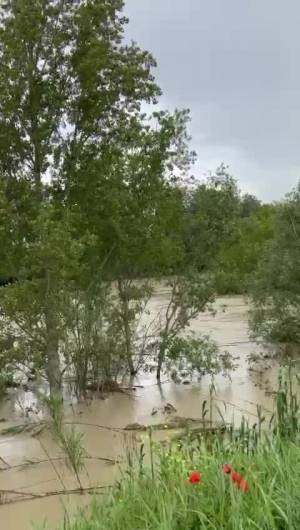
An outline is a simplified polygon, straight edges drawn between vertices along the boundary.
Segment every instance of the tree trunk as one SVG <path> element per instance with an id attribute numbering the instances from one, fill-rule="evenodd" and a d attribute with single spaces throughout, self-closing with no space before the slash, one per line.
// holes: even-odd
<path id="1" fill-rule="evenodd" d="M 136 369 L 135 369 L 132 357 L 132 345 L 131 336 L 130 321 L 129 302 L 126 290 L 126 287 L 123 286 L 122 280 L 118 280 L 118 288 L 122 306 L 122 313 L 123 327 L 125 339 L 126 358 L 127 360 L 129 372 L 131 376 L 136 376 Z"/>
<path id="2" fill-rule="evenodd" d="M 156 375 L 157 381 L 160 382 L 161 378 L 161 374 L 162 366 L 164 361 L 165 355 L 165 351 L 164 347 L 161 346 L 159 350 L 158 357 L 158 361 Z"/>
<path id="3" fill-rule="evenodd" d="M 60 369 L 60 361 L 58 352 L 57 348 L 54 348 L 49 345 L 47 348 L 47 366 L 46 371 L 50 389 L 50 396 L 56 398 L 62 398 L 61 372 Z"/>
<path id="4" fill-rule="evenodd" d="M 58 347 L 58 338 L 56 328 L 53 320 L 48 313 L 46 316 L 47 342 L 46 349 L 46 353 L 47 357 L 46 362 L 46 372 L 49 384 L 50 390 L 50 396 L 56 398 L 62 398 L 62 379 L 60 367 L 60 361 Z"/>
<path id="5" fill-rule="evenodd" d="M 131 338 L 131 332 L 128 320 L 127 321 L 125 317 L 124 322 L 125 333 L 126 349 L 126 354 L 128 365 L 129 371 L 131 376 L 135 376 L 136 374 L 136 369 L 135 369 L 132 357 Z"/>

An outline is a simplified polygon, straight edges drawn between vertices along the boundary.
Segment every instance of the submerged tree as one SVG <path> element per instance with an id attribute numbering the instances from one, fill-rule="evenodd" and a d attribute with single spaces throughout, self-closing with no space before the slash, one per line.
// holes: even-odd
<path id="1" fill-rule="evenodd" d="M 195 374 L 202 375 L 206 373 L 215 374 L 228 369 L 232 367 L 230 355 L 221 353 L 216 343 L 210 339 L 208 335 L 201 335 L 193 333 L 190 329 L 194 320 L 202 313 L 207 312 L 212 314 L 216 313 L 213 306 L 215 298 L 215 292 L 213 283 L 208 275 L 191 272 L 174 276 L 165 284 L 168 289 L 168 302 L 155 314 L 150 313 L 149 324 L 144 329 L 141 325 L 140 334 L 143 338 L 142 342 L 143 346 L 142 351 L 146 359 L 145 365 L 151 370 L 155 362 L 157 382 L 160 382 L 162 373 L 175 374 L 182 371 L 191 376 Z"/>
<path id="2" fill-rule="evenodd" d="M 192 274 L 185 277 L 178 277 L 170 281 L 171 293 L 169 302 L 165 313 L 161 317 L 158 346 L 157 373 L 157 379 L 160 380 L 162 368 L 165 361 L 169 354 L 169 350 L 175 350 L 171 347 L 183 331 L 187 330 L 193 319 L 206 310 L 212 310 L 212 303 L 214 299 L 214 291 L 211 282 L 198 274 Z M 188 348 L 185 348 L 187 353 Z"/>
<path id="3" fill-rule="evenodd" d="M 73 238 L 72 231 L 66 217 L 62 219 L 50 205 L 42 208 L 38 217 L 31 228 L 32 241 L 27 241 L 26 248 L 18 272 L 18 280 L 6 287 L 2 287 L 0 303 L 1 313 L 1 337 L 9 346 L 10 360 L 30 366 L 32 363 L 45 371 L 50 387 L 51 395 L 60 395 L 61 389 L 62 371 L 60 353 L 60 343 L 66 339 L 68 315 L 74 288 L 79 283 L 84 246 L 81 241 Z"/>

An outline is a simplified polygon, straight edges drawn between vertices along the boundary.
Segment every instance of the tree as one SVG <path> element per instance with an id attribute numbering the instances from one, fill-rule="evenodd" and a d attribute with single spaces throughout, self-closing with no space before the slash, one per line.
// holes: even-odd
<path id="1" fill-rule="evenodd" d="M 13 178 L 28 176 L 37 192 L 41 192 L 43 178 L 47 175 L 66 180 L 83 154 L 103 141 L 109 141 L 121 123 L 128 124 L 143 100 L 153 101 L 160 92 L 154 81 L 149 69 L 156 64 L 150 54 L 142 51 L 135 45 L 122 46 L 121 42 L 125 18 L 118 14 L 124 3 L 120 0 L 110 0 L 103 3 L 66 0 L 11 0 L 1 7 L 0 55 L 1 133 L 0 146 L 1 174 Z"/>
<path id="2" fill-rule="evenodd" d="M 199 185 L 192 193 L 188 203 L 187 216 L 187 232 L 186 236 L 187 252 L 187 258 L 189 263 L 193 263 L 197 270 L 202 271 L 211 270 L 215 267 L 221 244 L 229 243 L 235 235 L 240 211 L 239 191 L 237 187 L 236 182 L 228 173 L 226 168 L 223 164 L 216 172 L 214 177 L 209 178 L 207 182 Z"/>
<path id="3" fill-rule="evenodd" d="M 270 205 L 261 205 L 250 215 L 246 217 L 241 216 L 237 224 L 236 234 L 232 241 L 226 241 L 220 245 L 220 249 L 218 257 L 217 284 L 218 293 L 245 293 L 251 282 L 251 277 L 255 272 L 262 255 L 267 245 L 274 235 L 274 217 L 276 213 L 276 205 Z"/>
<path id="4" fill-rule="evenodd" d="M 16 243 L 14 250 L 8 253 L 14 258 L 6 270 L 20 281 L 3 291 L 2 311 L 6 320 L 26 324 L 25 335 L 20 334 L 30 358 L 43 359 L 52 392 L 57 393 L 61 384 L 59 345 L 66 340 L 66 310 L 70 320 L 71 292 L 80 291 L 79 299 L 84 299 L 89 277 L 96 276 L 104 261 L 106 281 L 118 280 L 124 311 L 128 313 L 129 306 L 122 285 L 125 280 L 162 268 L 170 270 L 180 261 L 182 252 L 180 216 L 182 211 L 181 192 L 173 186 L 178 169 L 183 173 L 189 161 L 186 128 L 187 114 L 176 111 L 173 116 L 166 112 L 152 113 L 149 117 L 141 112 L 142 103 L 155 104 L 160 93 L 151 72 L 156 63 L 151 55 L 134 44 L 123 44 L 124 27 L 127 21 L 122 15 L 123 0 L 88 1 L 78 0 L 9 0 L 0 9 L 0 175 L 4 185 L 4 199 L 7 212 L 13 212 L 13 231 Z M 29 339 L 30 330 L 41 354 L 31 357 L 35 347 Z M 43 324 L 43 345 L 38 337 L 41 315 Z M 10 230 L 4 229 L 3 241 L 8 242 Z"/>
<path id="5" fill-rule="evenodd" d="M 149 116 L 140 112 L 142 103 L 156 103 L 160 91 L 153 78 L 152 69 L 155 65 L 153 57 L 135 44 L 124 45 L 122 41 L 126 18 L 121 15 L 123 0 L 90 1 L 52 0 L 10 0 L 2 7 L 0 41 L 0 172 L 9 188 L 24 179 L 33 187 L 38 204 L 46 199 L 46 194 L 55 199 L 57 204 L 66 205 L 78 214 L 77 229 L 82 232 L 87 229 L 98 235 L 98 255 L 114 250 L 116 269 L 124 262 L 123 268 L 132 272 L 132 266 L 138 259 L 144 261 L 134 268 L 143 271 L 148 267 L 149 258 L 158 243 L 163 250 L 160 234 L 162 230 L 177 245 L 174 218 L 175 207 L 163 216 L 163 205 L 180 196 L 170 185 L 174 178 L 173 166 L 183 170 L 188 162 L 186 126 L 187 114 L 176 111 L 174 115 L 164 112 L 156 112 Z"/>
<path id="6" fill-rule="evenodd" d="M 172 342 L 177 339 L 180 333 L 187 329 L 191 322 L 199 313 L 211 308 L 211 305 L 214 299 L 214 292 L 210 282 L 199 275 L 192 274 L 185 277 L 178 277 L 170 281 L 171 293 L 169 303 L 166 310 L 159 334 L 157 369 L 157 380 L 160 381 L 163 364 L 168 353 L 169 347 Z"/>
<path id="7" fill-rule="evenodd" d="M 261 205 L 261 201 L 258 200 L 256 196 L 246 193 L 241 198 L 241 210 L 240 214 L 242 218 L 248 217 L 250 216 L 258 210 Z"/>
<path id="8" fill-rule="evenodd" d="M 128 146 L 123 147 L 123 156 L 119 158 L 120 167 L 116 170 L 117 192 L 114 197 L 115 189 L 110 187 L 109 195 L 115 199 L 113 213 L 108 214 L 111 226 L 108 232 L 110 239 L 109 245 L 113 250 L 111 263 L 114 276 L 117 281 L 118 298 L 116 315 L 119 319 L 120 327 L 123 333 L 126 356 L 131 375 L 135 375 L 137 368 L 134 364 L 136 322 L 152 292 L 152 283 L 149 278 L 177 272 L 184 258 L 183 239 L 183 195 L 181 190 L 172 183 L 179 178 L 173 175 L 174 168 L 179 169 L 190 162 L 190 153 L 186 150 L 174 145 L 175 139 L 177 143 L 185 129 L 187 115 L 176 112 L 174 118 L 161 112 L 157 118 L 157 126 L 154 130 L 142 131 L 143 138 L 134 141 L 140 147 L 128 152 Z M 149 277 L 138 285 L 135 279 Z M 97 232 L 97 226 L 92 227 L 93 234 Z M 97 202 L 95 212 L 99 208 Z"/>
<path id="9" fill-rule="evenodd" d="M 249 276 L 256 268 L 264 247 L 273 236 L 273 219 L 276 206 L 261 204 L 257 198 L 248 194 L 241 196 L 236 182 L 228 173 L 226 167 L 222 166 L 217 171 L 217 175 L 195 189 L 190 195 L 187 208 L 187 234 L 186 239 L 188 260 L 193 263 L 199 270 L 208 270 L 214 275 L 216 288 L 219 294 L 236 293 L 245 293 Z"/>
<path id="10" fill-rule="evenodd" d="M 18 281 L 1 289 L 0 305 L 2 318 L 1 323 L 1 330 L 2 346 L 7 345 L 10 360 L 28 365 L 32 363 L 45 370 L 49 384 L 51 395 L 56 396 L 60 394 L 62 377 L 60 350 L 60 344 L 67 340 L 67 324 L 74 286 L 79 284 L 79 279 L 82 272 L 81 264 L 85 246 L 80 240 L 76 240 L 73 236 L 69 221 L 66 217 L 62 219 L 50 204 L 42 208 L 38 217 L 31 228 L 33 236 L 32 242 L 27 242 L 27 246 L 23 261 L 20 265 Z"/>
<path id="11" fill-rule="evenodd" d="M 275 343 L 295 344 L 299 346 L 300 340 L 300 183 L 298 186 L 282 203 L 277 206 L 277 213 L 275 221 L 274 239 L 270 241 L 263 255 L 257 272 L 254 277 L 251 292 L 252 312 L 251 310 L 250 324 L 254 335 Z"/>
<path id="12" fill-rule="evenodd" d="M 128 365 L 122 329 L 119 325 L 119 320 L 116 318 L 111 286 L 101 278 L 101 270 L 98 278 L 93 278 L 88 286 L 84 289 L 76 288 L 71 291 L 65 307 L 65 327 L 66 331 L 64 339 L 60 346 L 60 354 L 68 371 L 68 375 L 74 376 L 74 389 L 78 398 L 86 397 L 88 388 L 99 392 L 116 388 L 118 378 L 128 373 Z"/>
<path id="13" fill-rule="evenodd" d="M 146 333 L 143 342 L 143 353 L 156 362 L 156 373 L 157 381 L 160 382 L 163 369 L 170 374 L 182 370 L 192 375 L 196 372 L 201 375 L 207 372 L 213 374 L 227 369 L 232 366 L 230 356 L 220 354 L 217 345 L 207 336 L 196 336 L 188 330 L 192 322 L 201 313 L 206 311 L 214 313 L 213 304 L 215 297 L 214 287 L 209 276 L 190 271 L 183 274 L 172 277 L 167 284 L 170 289 L 169 301 L 166 307 L 157 313 L 146 329 Z"/>

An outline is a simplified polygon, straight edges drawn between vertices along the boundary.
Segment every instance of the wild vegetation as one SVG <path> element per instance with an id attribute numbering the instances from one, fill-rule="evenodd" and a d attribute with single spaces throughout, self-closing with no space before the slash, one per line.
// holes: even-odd
<path id="1" fill-rule="evenodd" d="M 278 205 L 274 228 L 274 236 L 263 252 L 258 267 L 253 276 L 251 287 L 251 299 L 253 303 L 253 308 L 251 316 L 251 326 L 255 335 L 263 336 L 265 340 L 289 346 L 293 346 L 292 350 L 288 348 L 290 353 L 294 350 L 299 352 L 300 338 L 300 183 L 297 188 L 292 192 L 282 204 Z"/>
<path id="2" fill-rule="evenodd" d="M 267 420 L 258 410 L 258 423 L 251 425 L 245 420 L 238 429 L 231 425 L 225 425 L 217 431 L 190 432 L 181 438 L 163 444 L 153 442 L 151 430 L 142 443 L 140 451 L 131 459 L 129 468 L 119 484 L 101 498 L 95 496 L 89 511 L 73 520 L 66 519 L 63 529 L 74 530 L 119 529 L 162 528 L 169 530 L 186 528 L 190 530 L 200 528 L 237 530 L 241 528 L 278 529 L 297 530 L 300 521 L 298 479 L 300 462 L 299 455 L 299 403 L 293 388 L 293 377 L 288 370 L 280 375 L 278 391 L 276 395 L 274 415 Z M 149 445 L 151 464 L 147 465 L 144 460 L 145 448 Z"/>

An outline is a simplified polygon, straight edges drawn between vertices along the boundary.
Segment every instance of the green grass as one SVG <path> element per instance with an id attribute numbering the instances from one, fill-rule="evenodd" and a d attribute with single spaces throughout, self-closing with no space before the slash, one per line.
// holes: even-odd
<path id="1" fill-rule="evenodd" d="M 167 530 L 226 529 L 230 530 L 255 529 L 300 529 L 300 446 L 290 441 L 282 442 L 277 440 L 268 447 L 265 445 L 253 454 L 247 454 L 243 451 L 231 451 L 230 447 L 216 446 L 213 450 L 197 449 L 191 450 L 172 446 L 166 451 L 160 450 L 154 469 L 154 479 L 150 469 L 142 467 L 136 474 L 133 472 L 123 479 L 115 490 L 103 498 L 95 498 L 88 512 L 66 526 L 67 530 Z M 229 476 L 224 474 L 222 466 L 226 461 L 246 477 L 250 485 L 250 491 L 245 493 L 237 489 Z M 202 484 L 191 485 L 187 479 L 191 470 L 199 470 L 202 475 Z"/>
<path id="2" fill-rule="evenodd" d="M 268 530 L 279 529 L 300 530 L 300 427 L 299 404 L 293 389 L 293 377 L 289 369 L 280 375 L 273 419 L 263 431 L 262 426 L 265 421 L 258 406 L 258 423 L 251 427 L 244 420 L 238 430 L 230 428 L 224 433 L 188 435 L 183 439 L 164 444 L 154 444 L 151 431 L 145 441 L 150 447 L 150 462 L 145 462 L 143 444 L 135 459 L 130 458 L 128 470 L 119 483 L 103 497 L 95 496 L 89 509 L 72 521 L 65 522 L 64 530 L 197 530 L 201 529 L 222 530 L 246 530 L 251 529 Z M 230 477 L 223 472 L 223 463 L 228 463 L 245 477 L 250 485 L 250 492 L 238 490 Z M 189 473 L 194 470 L 201 472 L 202 483 L 194 485 L 188 482 Z"/>

